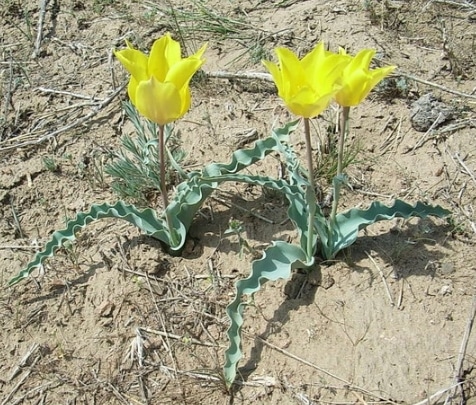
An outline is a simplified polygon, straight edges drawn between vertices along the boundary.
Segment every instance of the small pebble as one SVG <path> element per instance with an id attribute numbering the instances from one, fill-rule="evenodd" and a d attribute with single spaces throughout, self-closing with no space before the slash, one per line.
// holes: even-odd
<path id="1" fill-rule="evenodd" d="M 449 285 L 445 285 L 443 286 L 442 286 L 439 292 L 440 295 L 445 296 L 451 294 L 452 290 L 451 286 Z"/>
<path id="2" fill-rule="evenodd" d="M 452 262 L 443 262 L 442 264 L 441 262 L 440 272 L 445 275 L 446 275 L 450 274 L 454 272 L 454 263 Z"/>
<path id="3" fill-rule="evenodd" d="M 411 117 L 411 123 L 414 129 L 420 132 L 425 132 L 431 127 L 435 128 L 452 119 L 455 113 L 455 109 L 451 106 L 442 102 L 431 93 L 427 93 L 421 97 L 412 104 Z"/>

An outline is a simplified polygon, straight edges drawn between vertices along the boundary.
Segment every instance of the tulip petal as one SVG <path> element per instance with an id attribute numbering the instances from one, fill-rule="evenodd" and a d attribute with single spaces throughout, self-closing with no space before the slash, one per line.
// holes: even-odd
<path id="1" fill-rule="evenodd" d="M 207 44 L 205 44 L 193 55 L 189 57 L 193 58 L 202 59 L 202 57 L 207 48 Z"/>
<path id="2" fill-rule="evenodd" d="M 128 88 L 127 89 L 130 100 L 134 106 L 136 103 L 136 95 L 137 87 L 139 83 L 132 75 L 128 84 Z"/>
<path id="3" fill-rule="evenodd" d="M 317 116 L 323 112 L 327 108 L 331 101 L 334 96 L 335 92 L 330 92 L 323 95 L 319 95 L 315 93 L 316 92 L 309 88 L 304 88 L 291 99 L 286 103 L 291 112 L 297 115 L 301 116 L 305 118 L 312 118 Z"/>
<path id="4" fill-rule="evenodd" d="M 264 65 L 268 70 L 272 76 L 274 82 L 278 90 L 279 97 L 283 97 L 282 90 L 282 75 L 281 71 L 278 66 L 274 63 L 269 61 L 263 60 L 262 62 Z"/>
<path id="5" fill-rule="evenodd" d="M 184 115 L 189 109 L 191 105 L 191 96 L 190 89 L 188 86 L 184 86 L 186 87 L 183 87 L 181 91 L 180 90 L 181 104 L 180 117 Z"/>
<path id="6" fill-rule="evenodd" d="M 123 50 L 119 51 L 114 51 L 114 53 L 117 58 L 128 72 L 138 81 L 145 80 L 148 78 L 147 68 L 148 64 L 148 59 L 146 55 L 140 51 L 129 47 Z"/>
<path id="7" fill-rule="evenodd" d="M 392 66 L 371 70 L 369 68 L 371 61 L 375 54 L 375 50 L 371 49 L 364 49 L 359 52 L 344 69 L 342 73 L 342 89 L 336 94 L 335 98 L 338 104 L 347 107 L 356 106 L 366 98 L 370 92 L 381 80 L 395 69 L 395 66 Z"/>
<path id="8" fill-rule="evenodd" d="M 357 55 L 353 58 L 352 62 L 349 64 L 348 69 L 350 70 L 357 69 L 361 69 L 368 70 L 370 65 L 370 63 L 376 52 L 375 50 L 371 49 L 366 49 L 359 51 Z"/>
<path id="9" fill-rule="evenodd" d="M 370 86 L 371 84 L 371 88 L 375 87 L 380 81 L 393 72 L 396 67 L 397 66 L 385 66 L 387 67 L 378 68 L 372 71 L 371 72 L 371 77 L 372 75 Z"/>
<path id="10" fill-rule="evenodd" d="M 275 51 L 277 55 L 282 73 L 282 97 L 286 97 L 294 91 L 298 90 L 306 85 L 306 75 L 299 59 L 293 52 L 285 48 L 277 48 Z"/>
<path id="11" fill-rule="evenodd" d="M 170 33 L 165 34 L 166 41 L 165 54 L 165 59 L 167 60 L 168 66 L 169 68 L 176 63 L 177 63 L 182 59 L 181 54 L 181 48 L 180 43 L 172 39 Z"/>
<path id="12" fill-rule="evenodd" d="M 367 96 L 371 89 L 368 82 L 370 78 L 368 74 L 362 69 L 357 69 L 359 70 L 350 71 L 345 78 L 344 84 L 342 89 L 336 94 L 336 101 L 340 104 L 348 107 L 357 105 Z"/>
<path id="13" fill-rule="evenodd" d="M 174 83 L 178 90 L 184 86 L 188 86 L 189 82 L 196 71 L 201 67 L 205 60 L 189 57 L 178 62 L 171 66 L 166 76 L 165 81 Z"/>
<path id="14" fill-rule="evenodd" d="M 148 68 L 149 74 L 155 76 L 156 79 L 161 82 L 164 82 L 169 68 L 169 64 L 166 58 L 166 49 L 168 45 L 167 34 L 154 42 L 152 46 L 150 54 L 148 60 Z"/>
<path id="15" fill-rule="evenodd" d="M 333 54 L 326 57 L 326 58 L 321 64 L 315 78 L 316 84 L 320 90 L 322 94 L 330 92 L 336 89 L 338 85 L 340 88 L 340 80 L 343 71 L 350 62 L 350 58 L 344 55 Z"/>
<path id="16" fill-rule="evenodd" d="M 137 87 L 135 95 L 136 100 L 135 105 L 140 113 L 150 120 L 159 124 L 164 125 L 173 121 L 180 117 L 183 110 L 182 101 L 178 90 L 172 82 L 163 83 L 159 82 L 153 75 L 149 80 L 140 82 Z"/>
<path id="17" fill-rule="evenodd" d="M 301 61 L 303 68 L 306 73 L 312 77 L 316 77 L 319 69 L 324 61 L 326 57 L 325 53 L 324 44 L 323 42 L 320 42 L 314 49 L 303 57 Z"/>

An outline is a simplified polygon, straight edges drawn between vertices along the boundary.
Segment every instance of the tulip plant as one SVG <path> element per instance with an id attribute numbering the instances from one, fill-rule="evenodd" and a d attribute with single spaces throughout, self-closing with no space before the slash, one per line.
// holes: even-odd
<path id="1" fill-rule="evenodd" d="M 129 98 L 140 114 L 156 124 L 161 178 L 161 190 L 164 207 L 162 214 L 151 208 L 141 209 L 124 203 L 93 205 L 88 212 L 80 213 L 61 231 L 54 232 L 50 241 L 17 276 L 10 280 L 9 285 L 13 285 L 26 278 L 63 244 L 74 239 L 75 232 L 95 220 L 108 217 L 113 217 L 129 221 L 147 234 L 167 244 L 172 251 L 179 252 L 184 245 L 187 233 L 197 212 L 215 189 L 224 182 L 241 182 L 270 188 L 283 193 L 289 202 L 288 215 L 297 230 L 299 243 L 293 244 L 282 241 L 275 241 L 265 249 L 261 258 L 252 262 L 250 275 L 245 279 L 237 281 L 235 297 L 226 309 L 231 322 L 228 330 L 229 346 L 225 353 L 224 379 L 228 388 L 234 382 L 238 363 L 241 357 L 241 332 L 245 305 L 242 295 L 251 295 L 259 291 L 265 281 L 289 278 L 294 268 L 312 269 L 318 256 L 326 260 L 334 258 L 339 251 L 349 246 L 356 240 L 359 230 L 378 221 L 402 217 L 447 216 L 450 212 L 438 206 L 432 206 L 419 202 L 413 206 L 397 199 L 390 207 L 374 201 L 367 209 L 354 208 L 342 213 L 337 213 L 340 190 L 346 179 L 342 171 L 342 160 L 350 107 L 358 105 L 369 93 L 375 85 L 394 70 L 394 66 L 373 69 L 369 67 L 375 51 L 362 49 L 354 58 L 341 49 L 338 53 L 328 52 L 322 42 L 300 60 L 290 49 L 276 48 L 278 63 L 263 61 L 275 81 L 280 96 L 289 110 L 300 119 L 272 131 L 271 136 L 255 142 L 253 148 L 234 151 L 228 164 L 211 163 L 199 171 L 183 173 L 185 180 L 177 186 L 174 196 L 168 201 L 165 180 L 165 160 L 172 157 L 164 143 L 164 132 L 172 129 L 167 125 L 182 117 L 189 109 L 191 100 L 189 83 L 193 75 L 203 64 L 204 46 L 192 56 L 182 59 L 180 45 L 168 34 L 154 42 L 149 57 L 127 43 L 127 49 L 115 52 L 117 58 L 131 75 L 128 90 Z M 341 106 L 342 123 L 340 127 L 337 174 L 333 181 L 333 205 L 329 218 L 324 215 L 316 198 L 309 121 L 323 112 L 333 100 Z M 278 153 L 287 169 L 284 177 L 279 178 L 244 173 L 244 169 L 265 158 L 269 153 Z M 297 128 L 301 120 L 304 125 L 307 168 L 303 167 L 299 158 L 292 148 L 291 135 Z"/>

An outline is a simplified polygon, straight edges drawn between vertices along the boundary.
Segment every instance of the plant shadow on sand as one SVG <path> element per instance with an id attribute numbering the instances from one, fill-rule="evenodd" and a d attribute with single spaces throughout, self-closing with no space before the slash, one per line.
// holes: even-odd
<path id="1" fill-rule="evenodd" d="M 370 257 L 377 257 L 384 262 L 385 268 L 393 268 L 393 278 L 406 278 L 412 276 L 427 276 L 434 277 L 436 268 L 438 263 L 447 259 L 447 253 L 442 248 L 451 249 L 448 243 L 450 229 L 448 225 L 432 226 L 431 232 L 423 235 L 422 231 L 431 220 L 427 219 L 421 220 L 414 224 L 407 224 L 404 229 L 391 228 L 388 232 L 374 236 L 364 235 L 359 237 L 354 244 L 343 252 L 344 260 L 350 265 L 353 270 L 360 272 L 368 271 L 368 265 L 361 266 L 357 263 L 365 262 Z"/>
<path id="2" fill-rule="evenodd" d="M 285 284 L 285 294 L 288 296 L 274 312 L 272 318 L 268 320 L 265 331 L 254 337 L 249 359 L 245 365 L 239 367 L 238 374 L 245 383 L 251 376 L 261 360 L 264 347 L 266 346 L 265 341 L 274 334 L 278 334 L 282 331 L 283 327 L 290 319 L 289 315 L 291 311 L 297 311 L 300 307 L 311 305 L 314 301 L 321 275 L 320 269 L 318 267 L 314 269 L 317 275 L 313 279 L 312 284 L 308 279 L 308 275 L 300 271 L 295 272 L 290 280 Z M 239 391 L 241 385 L 234 384 L 235 392 Z"/>
<path id="3" fill-rule="evenodd" d="M 334 266 L 337 261 L 349 264 L 349 270 L 361 273 L 371 272 L 369 288 L 376 279 L 380 280 L 375 272 L 374 264 L 369 260 L 368 252 L 385 262 L 386 273 L 388 273 L 388 268 L 392 268 L 393 277 L 405 279 L 412 276 L 435 277 L 437 272 L 438 263 L 446 258 L 446 254 L 439 249 L 428 249 L 432 246 L 445 246 L 449 230 L 446 226 L 435 226 L 428 238 L 416 238 L 421 232 L 422 227 L 429 221 L 420 219 L 416 224 L 407 224 L 404 229 L 396 231 L 394 227 L 388 232 L 375 236 L 360 236 L 354 244 L 339 254 L 334 262 L 319 262 L 310 274 L 303 270 L 294 271 L 292 277 L 284 286 L 284 293 L 287 297 L 274 312 L 272 318 L 268 320 L 264 331 L 251 339 L 253 343 L 247 363 L 239 368 L 239 374 L 241 381 L 246 382 L 257 368 L 262 358 L 263 349 L 267 346 L 266 342 L 269 337 L 280 334 L 290 318 L 291 311 L 297 311 L 301 307 L 309 306 L 315 303 L 318 288 L 329 288 L 334 284 L 326 285 L 324 279 L 335 270 L 339 270 L 339 266 Z M 235 393 L 241 389 L 242 384 L 234 384 Z"/>

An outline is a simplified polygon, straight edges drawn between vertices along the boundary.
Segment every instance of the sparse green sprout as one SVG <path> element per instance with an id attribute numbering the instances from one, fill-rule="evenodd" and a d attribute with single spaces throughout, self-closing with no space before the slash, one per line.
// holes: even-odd
<path id="1" fill-rule="evenodd" d="M 397 98 L 406 98 L 409 96 L 411 89 L 411 82 L 407 78 L 403 77 L 390 77 L 386 78 L 380 83 L 378 85 L 375 90 L 376 96 L 381 99 L 385 99 L 389 100 Z"/>
<path id="2" fill-rule="evenodd" d="M 94 12 L 98 13 L 102 13 L 107 6 L 114 4 L 115 0 L 94 0 L 93 4 L 93 8 Z"/>
<path id="3" fill-rule="evenodd" d="M 249 253 L 254 254 L 256 253 L 254 249 L 250 246 L 246 239 L 242 236 L 243 230 L 244 232 L 243 226 L 243 222 L 232 218 L 229 222 L 229 226 L 227 230 L 225 230 L 224 235 L 237 235 L 240 248 L 239 253 L 239 257 L 242 258 L 245 248 Z"/>
<path id="4" fill-rule="evenodd" d="M 332 185 L 333 178 L 337 175 L 338 157 L 338 150 L 337 137 L 338 135 L 335 130 L 335 126 L 329 126 L 328 128 L 322 136 L 322 139 L 316 153 L 316 168 L 314 172 L 314 178 L 318 180 L 322 188 L 324 188 L 328 185 Z M 345 170 L 352 165 L 358 163 L 358 156 L 361 150 L 361 146 L 358 138 L 349 142 L 348 141 L 344 150 L 342 162 L 342 169 Z"/>
<path id="5" fill-rule="evenodd" d="M 76 246 L 73 241 L 65 241 L 62 247 L 67 257 L 75 268 L 78 269 L 79 267 L 79 257 L 78 253 L 76 249 Z"/>
<path id="6" fill-rule="evenodd" d="M 92 173 L 92 177 L 90 180 L 93 187 L 99 186 L 101 188 L 106 188 L 107 186 L 105 179 L 105 156 L 97 153 L 93 153 L 91 160 L 91 164 L 90 165 Z"/>
<path id="7" fill-rule="evenodd" d="M 124 103 L 124 109 L 128 117 L 134 125 L 137 136 L 124 135 L 121 139 L 122 148 L 113 154 L 112 162 L 106 165 L 104 171 L 113 177 L 112 187 L 121 199 L 131 200 L 144 206 L 150 205 L 151 200 L 155 200 L 155 196 L 160 193 L 161 188 L 160 179 L 160 163 L 158 159 L 158 143 L 156 137 L 157 125 L 140 117 L 131 103 Z M 166 125 L 166 146 L 169 152 L 169 164 L 166 168 L 166 179 L 169 184 L 175 184 L 182 176 L 183 172 L 179 165 L 185 157 L 185 153 L 179 145 L 178 135 L 174 135 L 171 125 Z"/>
<path id="8" fill-rule="evenodd" d="M 226 229 L 224 233 L 225 235 L 230 234 L 234 234 L 238 235 L 242 233 L 240 232 L 243 232 L 243 223 L 240 221 L 232 218 L 229 222 L 229 226 L 227 230 Z"/>
<path id="9" fill-rule="evenodd" d="M 44 156 L 42 159 L 43 164 L 46 169 L 47 170 L 51 172 L 58 172 L 59 170 L 59 166 L 55 159 L 49 156 Z"/>

